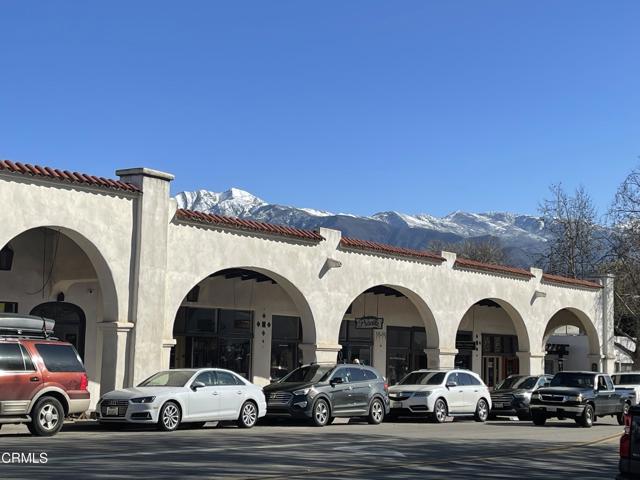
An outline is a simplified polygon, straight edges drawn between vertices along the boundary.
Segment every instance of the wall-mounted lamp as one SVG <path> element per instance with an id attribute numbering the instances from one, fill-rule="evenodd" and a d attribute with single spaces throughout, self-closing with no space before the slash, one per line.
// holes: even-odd
<path id="1" fill-rule="evenodd" d="M 198 302 L 200 289 L 199 285 L 196 285 L 189 291 L 185 299 L 189 302 Z"/>
<path id="2" fill-rule="evenodd" d="M 342 262 L 341 262 L 338 260 L 330 258 L 327 258 L 325 264 L 327 268 L 328 269 L 339 268 L 342 266 Z"/>
<path id="3" fill-rule="evenodd" d="M 13 249 L 7 245 L 0 250 L 0 270 L 6 271 L 10 271 L 12 267 L 12 263 L 14 255 Z"/>

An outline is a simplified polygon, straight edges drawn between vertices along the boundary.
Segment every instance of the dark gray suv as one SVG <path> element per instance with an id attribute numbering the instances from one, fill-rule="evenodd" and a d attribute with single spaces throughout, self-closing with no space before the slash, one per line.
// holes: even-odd
<path id="1" fill-rule="evenodd" d="M 316 426 L 324 426 L 331 423 L 335 417 L 366 417 L 371 424 L 379 424 L 389 412 L 388 386 L 384 378 L 372 367 L 354 364 L 312 364 L 299 367 L 280 380 L 263 388 L 267 403 L 267 416 L 289 415 L 294 417 L 311 419 Z"/>

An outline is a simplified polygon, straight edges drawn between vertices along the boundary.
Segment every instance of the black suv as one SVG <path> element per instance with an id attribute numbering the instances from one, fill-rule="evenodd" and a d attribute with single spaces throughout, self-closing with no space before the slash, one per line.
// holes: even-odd
<path id="1" fill-rule="evenodd" d="M 530 410 L 534 425 L 544 425 L 548 418 L 555 417 L 559 419 L 572 418 L 580 425 L 584 427 L 591 427 L 597 417 L 609 415 L 616 417 L 621 426 L 624 422 L 624 414 L 628 407 L 628 396 L 615 391 L 613 383 L 608 374 L 593 372 L 576 372 L 564 371 L 556 374 L 552 379 L 549 387 L 540 388 L 531 395 Z"/>
<path id="2" fill-rule="evenodd" d="M 267 403 L 267 416 L 287 415 L 311 419 L 316 426 L 324 426 L 331 423 L 335 417 L 367 417 L 370 424 L 379 424 L 389 412 L 388 386 L 385 380 L 374 368 L 355 364 L 312 364 L 299 367 L 277 382 L 263 388 Z"/>

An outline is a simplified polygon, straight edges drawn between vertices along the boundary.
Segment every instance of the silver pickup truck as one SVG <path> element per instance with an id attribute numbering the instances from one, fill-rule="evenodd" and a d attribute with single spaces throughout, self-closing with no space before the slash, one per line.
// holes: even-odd
<path id="1" fill-rule="evenodd" d="M 616 392 L 625 393 L 631 401 L 632 405 L 637 405 L 640 401 L 640 372 L 622 372 L 611 375 L 615 388 Z"/>

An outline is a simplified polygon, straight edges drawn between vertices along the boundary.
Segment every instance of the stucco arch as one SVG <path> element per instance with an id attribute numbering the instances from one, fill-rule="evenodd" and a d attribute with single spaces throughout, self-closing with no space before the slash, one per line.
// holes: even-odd
<path id="1" fill-rule="evenodd" d="M 119 318 L 119 297 L 111 267 L 98 246 L 84 234 L 76 230 L 64 226 L 43 224 L 39 225 L 17 232 L 13 232 L 14 234 L 0 246 L 2 248 L 24 233 L 43 228 L 58 232 L 71 240 L 86 254 L 94 269 L 100 286 L 102 298 L 102 313 L 103 321 L 117 321 Z"/>
<path id="2" fill-rule="evenodd" d="M 192 288 L 205 280 L 211 275 L 224 270 L 233 269 L 240 269 L 252 271 L 259 273 L 268 277 L 275 281 L 289 296 L 297 308 L 301 318 L 302 326 L 303 343 L 315 344 L 317 335 L 316 326 L 313 314 L 308 301 L 302 292 L 292 282 L 282 275 L 270 269 L 253 265 L 228 265 L 221 268 L 216 268 L 210 273 L 200 277 L 189 285 L 184 284 L 179 288 L 168 306 L 169 317 L 167 319 L 167 323 L 165 330 L 169 336 L 173 335 L 173 326 L 177 313 L 187 294 Z M 168 288 L 171 292 L 173 286 L 168 284 Z"/>
<path id="3" fill-rule="evenodd" d="M 440 340 L 439 332 L 435 318 L 430 308 L 424 298 L 416 292 L 406 287 L 396 284 L 387 283 L 383 284 L 373 284 L 364 289 L 350 300 L 348 304 L 346 304 L 342 310 L 343 314 L 355 299 L 370 289 L 380 286 L 387 287 L 397 291 L 405 296 L 416 309 L 424 325 L 427 339 L 427 348 L 434 349 L 439 348 Z"/>
<path id="4" fill-rule="evenodd" d="M 459 329 L 464 317 L 470 309 L 483 300 L 489 300 L 494 302 L 500 306 L 507 313 L 511 320 L 518 338 L 518 348 L 520 352 L 529 352 L 531 347 L 530 337 L 530 333 L 522 315 L 511 303 L 503 299 L 496 297 L 482 297 L 474 300 L 464 311 L 457 324 L 456 331 Z"/>
<path id="5" fill-rule="evenodd" d="M 579 328 L 585 332 L 588 338 L 589 346 L 589 353 L 592 355 L 599 355 L 600 351 L 600 338 L 596 326 L 588 315 L 580 309 L 573 307 L 564 307 L 557 310 L 547 321 L 544 328 L 544 334 L 542 340 L 541 351 L 545 351 L 545 346 L 550 336 L 557 328 L 565 326 L 574 326 Z"/>

